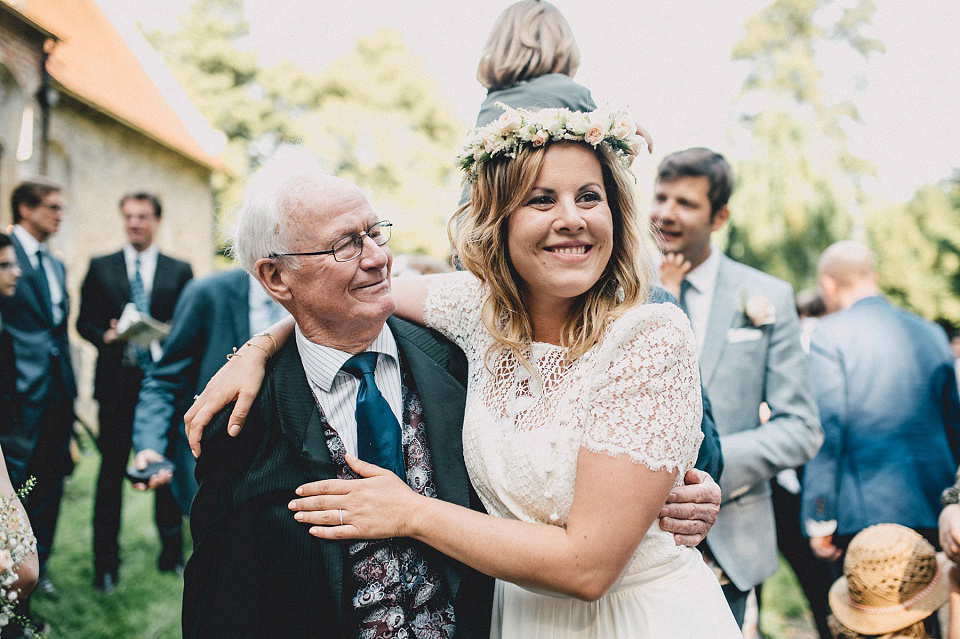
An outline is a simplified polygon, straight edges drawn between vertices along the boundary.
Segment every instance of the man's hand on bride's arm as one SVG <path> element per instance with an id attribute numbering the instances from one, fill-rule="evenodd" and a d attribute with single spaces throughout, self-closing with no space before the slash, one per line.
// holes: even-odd
<path id="1" fill-rule="evenodd" d="M 265 332 L 253 336 L 238 349 L 209 381 L 200 395 L 195 396 L 193 404 L 184 416 L 185 430 L 192 453 L 198 457 L 200 453 L 200 442 L 204 429 L 220 411 L 232 402 L 236 402 L 228 422 L 228 433 L 233 437 L 239 433 L 262 384 L 267 360 L 276 354 L 292 335 L 294 323 L 292 318 L 288 317 L 276 323 Z"/>
<path id="2" fill-rule="evenodd" d="M 715 522 L 719 511 L 721 499 L 721 489 L 708 473 L 691 468 L 684 477 L 684 486 L 674 488 L 669 495 L 666 503 L 659 513 L 661 529 L 674 534 L 677 545 L 696 546 L 704 539 Z"/>

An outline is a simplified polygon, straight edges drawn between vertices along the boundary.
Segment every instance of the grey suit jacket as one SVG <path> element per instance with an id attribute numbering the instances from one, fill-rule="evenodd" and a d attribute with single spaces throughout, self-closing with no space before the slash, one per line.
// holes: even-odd
<path id="1" fill-rule="evenodd" d="M 736 587 L 747 591 L 773 574 L 778 566 L 775 524 L 768 480 L 781 470 L 802 465 L 816 455 L 824 436 L 811 389 L 807 359 L 799 341 L 800 332 L 791 285 L 731 259 L 722 256 L 700 359 L 701 377 L 710 398 L 724 456 L 724 472 L 719 483 L 724 494 L 720 514 L 706 541 L 714 556 Z M 771 324 L 756 327 L 744 312 L 745 301 L 759 295 L 764 297 L 773 305 L 775 318 Z M 765 424 L 760 423 L 759 408 L 764 400 L 771 409 L 771 419 Z"/>
<path id="2" fill-rule="evenodd" d="M 173 315 L 171 332 L 165 342 L 162 356 L 142 383 L 134 421 L 133 445 L 136 452 L 151 449 L 166 455 L 176 464 L 173 485 L 173 492 L 183 512 L 188 512 L 198 487 L 194 476 L 195 462 L 186 439 L 182 417 L 190 405 L 193 394 L 201 392 L 208 381 L 225 362 L 226 355 L 249 339 L 249 277 L 241 268 L 190 281 L 181 295 Z"/>

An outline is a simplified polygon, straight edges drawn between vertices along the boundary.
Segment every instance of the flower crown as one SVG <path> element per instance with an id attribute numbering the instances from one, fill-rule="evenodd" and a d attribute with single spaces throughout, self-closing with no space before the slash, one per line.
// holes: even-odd
<path id="1" fill-rule="evenodd" d="M 604 142 L 624 164 L 628 165 L 641 149 L 646 148 L 646 141 L 638 134 L 636 124 L 623 112 L 613 112 L 597 110 L 590 112 L 572 111 L 566 108 L 546 108 L 539 110 L 515 109 L 497 101 L 496 105 L 505 111 L 497 120 L 471 131 L 463 151 L 458 157 L 459 166 L 465 173 L 468 181 L 475 181 L 483 162 L 500 155 L 513 158 L 521 145 L 528 144 L 538 147 L 552 141 L 569 140 L 586 142 L 595 148 Z"/>

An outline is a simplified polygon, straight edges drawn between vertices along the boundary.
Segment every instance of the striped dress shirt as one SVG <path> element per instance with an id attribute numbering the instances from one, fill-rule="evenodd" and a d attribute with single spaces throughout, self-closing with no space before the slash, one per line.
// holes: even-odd
<path id="1" fill-rule="evenodd" d="M 297 346 L 310 387 L 328 422 L 341 438 L 348 453 L 357 457 L 357 427 L 355 414 L 359 380 L 340 369 L 353 354 L 314 343 L 303 334 L 300 327 L 296 325 L 295 332 Z M 385 323 L 383 328 L 375 340 L 364 351 L 379 353 L 374 375 L 379 389 L 399 422 L 402 424 L 401 405 L 401 379 L 398 350 L 394 336 Z"/>

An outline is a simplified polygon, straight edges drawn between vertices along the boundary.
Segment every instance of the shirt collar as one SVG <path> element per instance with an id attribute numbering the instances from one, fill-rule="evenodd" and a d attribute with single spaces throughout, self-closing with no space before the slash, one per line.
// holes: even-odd
<path id="1" fill-rule="evenodd" d="M 123 248 L 125 259 L 129 264 L 133 264 L 139 255 L 142 264 L 147 261 L 155 261 L 158 254 L 158 249 L 155 243 L 153 243 L 148 247 L 142 251 L 137 251 L 131 243 L 126 243 Z"/>
<path id="2" fill-rule="evenodd" d="M 40 242 L 28 231 L 20 225 L 18 224 L 13 227 L 13 232 L 14 234 L 20 242 L 25 253 L 32 258 L 40 248 L 44 248 L 46 251 L 46 245 Z"/>
<path id="3" fill-rule="evenodd" d="M 297 345 L 306 375 L 311 382 L 327 393 L 331 390 L 334 380 L 343 365 L 353 354 L 342 351 L 313 342 L 308 339 L 297 324 L 295 328 L 295 336 Z M 363 352 L 376 352 L 392 357 L 395 361 L 399 361 L 397 344 L 388 326 L 384 324 L 382 330 L 371 344 Z"/>
<path id="4" fill-rule="evenodd" d="M 699 265 L 686 274 L 685 278 L 694 289 L 699 293 L 703 293 L 714 290 L 718 276 L 720 264 L 720 252 L 711 246 L 710 255 Z"/>

